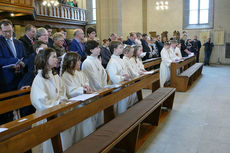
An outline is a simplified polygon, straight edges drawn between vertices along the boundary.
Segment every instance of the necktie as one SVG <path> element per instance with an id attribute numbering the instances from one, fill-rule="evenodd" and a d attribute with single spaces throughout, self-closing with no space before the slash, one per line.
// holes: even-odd
<path id="1" fill-rule="evenodd" d="M 32 45 L 34 45 L 34 43 L 33 39 L 30 39 Z"/>
<path id="2" fill-rule="evenodd" d="M 13 53 L 14 57 L 17 57 L 17 53 L 14 45 L 11 39 L 7 39 L 7 42 L 9 46 L 12 53 Z"/>

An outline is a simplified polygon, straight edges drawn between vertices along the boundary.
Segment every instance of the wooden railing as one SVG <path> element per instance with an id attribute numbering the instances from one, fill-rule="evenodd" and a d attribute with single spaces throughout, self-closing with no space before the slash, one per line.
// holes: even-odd
<path id="1" fill-rule="evenodd" d="M 35 11 L 37 16 L 52 18 L 58 20 L 62 19 L 68 20 L 72 22 L 73 21 L 78 21 L 85 22 L 87 21 L 86 16 L 87 10 L 69 6 L 68 5 L 60 4 L 57 6 L 53 6 L 47 7 L 49 6 L 44 6 L 38 1 L 36 1 L 35 4 Z"/>

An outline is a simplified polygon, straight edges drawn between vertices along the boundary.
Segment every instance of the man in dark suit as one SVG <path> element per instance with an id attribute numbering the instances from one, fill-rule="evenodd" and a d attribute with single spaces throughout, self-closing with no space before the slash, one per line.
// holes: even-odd
<path id="1" fill-rule="evenodd" d="M 2 87 L 1 92 L 5 92 L 15 90 L 17 89 L 17 86 L 23 74 L 23 67 L 25 66 L 24 62 L 20 60 L 24 57 L 25 57 L 25 53 L 23 44 L 19 41 L 13 38 L 13 31 L 12 22 L 6 19 L 4 19 L 0 21 L 0 26 L 2 33 L 0 37 L 0 77 L 2 81 L 0 82 L 1 89 Z M 12 112 L 8 113 L 2 114 L 0 116 L 0 124 L 3 124 L 13 120 L 13 116 Z M 6 68 L 3 67 L 11 64 L 16 64 Z"/>
<path id="2" fill-rule="evenodd" d="M 142 59 L 143 61 L 152 57 L 151 50 L 147 41 L 148 37 L 148 35 L 147 34 L 143 34 L 142 37 L 141 41 L 143 49 L 143 52 L 146 52 L 146 54 Z"/>
<path id="3" fill-rule="evenodd" d="M 48 45 L 47 43 L 48 47 L 53 47 L 53 39 L 51 38 L 52 32 L 52 27 L 50 25 L 46 25 L 43 27 L 47 30 L 48 34 Z"/>
<path id="4" fill-rule="evenodd" d="M 135 39 L 137 38 L 136 33 L 131 32 L 129 35 L 129 37 L 127 41 L 124 43 L 131 46 L 134 45 L 135 45 Z"/>
<path id="5" fill-rule="evenodd" d="M 22 41 L 23 44 L 27 55 L 28 56 L 32 53 L 34 53 L 33 46 L 35 40 L 36 30 L 36 29 L 33 25 L 29 24 L 25 26 L 25 35 L 18 39 L 21 41 Z"/>
<path id="6" fill-rule="evenodd" d="M 101 47 L 100 56 L 101 54 L 102 64 L 105 69 L 106 69 L 106 67 L 111 57 L 112 53 L 110 51 L 108 45 L 109 47 L 109 40 L 105 39 L 103 41 L 103 46 Z"/>
<path id="7" fill-rule="evenodd" d="M 82 62 L 86 59 L 86 55 L 85 50 L 84 52 L 85 47 L 82 41 L 83 41 L 84 37 L 84 33 L 82 29 L 76 29 L 74 33 L 74 38 L 71 43 L 70 46 L 70 51 L 72 51 L 76 52 L 81 56 L 81 60 Z"/>
<path id="8" fill-rule="evenodd" d="M 163 49 L 164 45 L 161 41 L 161 38 L 159 34 L 158 36 L 157 34 L 156 39 L 157 37 L 156 46 L 158 50 L 159 55 L 161 58 L 161 50 Z"/>
<path id="9" fill-rule="evenodd" d="M 24 61 L 20 61 L 20 59 L 24 58 L 26 54 L 25 53 L 24 47 L 21 41 L 19 41 L 15 39 L 13 39 L 13 30 L 11 21 L 5 19 L 0 22 L 0 26 L 2 31 L 2 36 L 0 36 L 0 65 L 2 73 L 2 77 L 5 81 L 5 91 L 9 91 L 17 89 L 17 85 L 22 75 L 24 64 L 25 59 L 22 60 Z M 16 64 L 16 63 L 18 64 L 7 68 L 2 68 L 5 66 L 11 64 Z"/>
<path id="10" fill-rule="evenodd" d="M 200 40 L 198 40 L 196 35 L 195 34 L 194 39 L 192 44 L 194 48 L 194 52 L 196 56 L 196 62 L 199 62 L 199 56 L 200 52 L 201 44 Z"/>

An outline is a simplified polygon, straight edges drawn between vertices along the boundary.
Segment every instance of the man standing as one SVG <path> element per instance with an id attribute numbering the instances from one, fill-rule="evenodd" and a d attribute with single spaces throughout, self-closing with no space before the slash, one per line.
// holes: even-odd
<path id="1" fill-rule="evenodd" d="M 23 68 L 25 65 L 23 61 L 22 60 L 23 57 L 25 57 L 25 53 L 23 44 L 19 41 L 13 38 L 13 31 L 12 22 L 6 19 L 4 19 L 0 21 L 0 28 L 2 32 L 2 34 L 0 37 L 0 80 L 1 78 L 0 85 L 0 91 L 2 92 L 6 92 L 14 90 L 16 90 L 19 82 L 22 76 Z M 12 112 L 7 112 L 9 113 L 1 114 L 0 117 L 0 125 L 8 122 L 13 120 L 13 116 Z"/>
<path id="2" fill-rule="evenodd" d="M 34 53 L 33 46 L 35 40 L 36 30 L 36 29 L 33 25 L 29 24 L 25 26 L 25 35 L 20 38 L 19 40 L 22 41 L 23 44 L 27 55 L 28 56 L 32 53 Z"/>
<path id="3" fill-rule="evenodd" d="M 194 53 L 196 56 L 196 61 L 198 64 L 199 60 L 199 56 L 200 52 L 201 44 L 200 40 L 198 40 L 196 35 L 195 34 L 194 39 L 192 43 L 192 45 L 194 49 Z"/>
<path id="4" fill-rule="evenodd" d="M 15 39 L 13 39 L 13 33 L 12 22 L 6 19 L 0 21 L 0 27 L 2 31 L 2 36 L 0 36 L 0 66 L 2 73 L 1 79 L 3 79 L 5 84 L 4 87 L 5 91 L 7 91 L 16 90 L 19 82 L 21 78 L 23 72 L 23 68 L 25 65 L 23 61 L 24 61 L 25 53 L 23 44 L 19 41 Z M 15 65 L 11 65 L 10 67 L 10 64 L 17 64 Z"/>
<path id="5" fill-rule="evenodd" d="M 50 25 L 46 25 L 43 27 L 47 30 L 48 34 L 48 45 L 47 43 L 48 47 L 52 47 L 53 45 L 53 39 L 51 38 L 52 32 L 52 27 Z"/>
<path id="6" fill-rule="evenodd" d="M 159 56 L 161 56 L 161 50 L 163 49 L 164 45 L 161 41 L 161 39 L 160 35 L 157 35 L 156 38 L 157 38 L 156 42 L 156 46 L 158 50 Z"/>
<path id="7" fill-rule="evenodd" d="M 74 39 L 72 41 L 70 45 L 70 51 L 73 51 L 78 53 L 81 57 L 81 61 L 83 62 L 86 58 L 86 54 L 84 50 L 85 48 L 83 43 L 82 42 L 84 39 L 84 33 L 82 29 L 76 29 L 74 33 Z"/>
<path id="8" fill-rule="evenodd" d="M 203 46 L 205 46 L 204 50 L 205 52 L 204 65 L 209 65 L 211 53 L 212 53 L 212 49 L 214 46 L 215 45 L 211 42 L 211 38 L 209 38 L 207 42 L 205 42 Z"/>

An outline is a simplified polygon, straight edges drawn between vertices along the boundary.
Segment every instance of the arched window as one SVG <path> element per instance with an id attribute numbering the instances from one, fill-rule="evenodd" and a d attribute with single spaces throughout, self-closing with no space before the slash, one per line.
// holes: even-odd
<path id="1" fill-rule="evenodd" d="M 184 0 L 184 29 L 196 29 L 209 28 L 213 28 L 213 0 Z"/>

